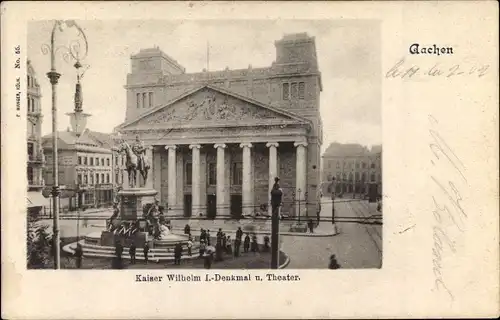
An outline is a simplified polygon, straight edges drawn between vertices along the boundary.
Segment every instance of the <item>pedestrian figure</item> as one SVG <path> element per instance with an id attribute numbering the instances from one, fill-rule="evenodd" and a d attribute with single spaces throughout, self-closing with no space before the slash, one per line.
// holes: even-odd
<path id="1" fill-rule="evenodd" d="M 74 257 L 75 255 L 76 268 L 79 269 L 81 268 L 83 255 L 83 249 L 81 244 L 79 242 L 75 250 Z"/>
<path id="2" fill-rule="evenodd" d="M 186 224 L 184 230 L 184 234 L 185 234 L 189 235 L 190 233 L 190 228 L 189 224 Z"/>
<path id="3" fill-rule="evenodd" d="M 211 269 L 211 267 L 213 259 L 213 253 L 210 251 L 204 255 L 204 265 L 205 269 Z"/>
<path id="4" fill-rule="evenodd" d="M 206 241 L 208 246 L 212 245 L 211 244 L 210 234 L 210 230 L 207 230 L 206 237 Z"/>
<path id="5" fill-rule="evenodd" d="M 236 238 L 234 245 L 234 256 L 237 257 L 239 256 L 241 243 L 241 237 L 240 239 Z"/>
<path id="6" fill-rule="evenodd" d="M 221 228 L 220 227 L 216 235 L 218 237 L 222 237 L 223 233 Z"/>
<path id="7" fill-rule="evenodd" d="M 177 243 L 174 248 L 174 264 L 176 265 L 180 265 L 182 254 L 182 245 L 179 243 Z"/>
<path id="8" fill-rule="evenodd" d="M 202 228 L 201 227 L 200 236 L 200 243 L 202 240 L 206 241 L 206 231 Z"/>
<path id="9" fill-rule="evenodd" d="M 269 236 L 265 235 L 267 236 L 264 236 L 264 246 L 263 250 L 264 252 L 268 252 L 270 248 L 269 242 L 270 244 L 270 240 Z"/>
<path id="10" fill-rule="evenodd" d="M 223 250 L 224 250 L 222 242 L 223 237 L 223 233 L 220 233 L 217 237 L 216 241 L 215 254 L 215 261 L 222 261 L 223 259 Z"/>
<path id="11" fill-rule="evenodd" d="M 232 255 L 232 242 L 230 236 L 227 236 L 226 245 L 226 250 L 229 255 Z"/>
<path id="12" fill-rule="evenodd" d="M 148 256 L 150 248 L 149 247 L 148 243 L 146 242 L 143 249 L 144 257 L 146 265 L 148 262 Z"/>
<path id="13" fill-rule="evenodd" d="M 312 219 L 309 219 L 308 223 L 308 227 L 310 231 L 310 233 L 313 233 L 314 231 L 313 232 L 314 228 L 314 224 Z"/>
<path id="14" fill-rule="evenodd" d="M 136 262 L 136 246 L 134 242 L 132 242 L 131 246 L 130 244 L 129 252 L 131 260 L 131 264 L 135 264 Z"/>
<path id="15" fill-rule="evenodd" d="M 336 258 L 336 257 L 333 253 L 330 257 L 329 267 L 327 268 L 332 269 L 339 269 L 340 267 L 340 266 L 337 261 Z"/>
<path id="16" fill-rule="evenodd" d="M 250 238 L 248 233 L 247 233 L 244 240 L 244 252 L 247 253 L 248 253 L 250 245 Z"/>
<path id="17" fill-rule="evenodd" d="M 205 240 L 201 239 L 203 240 L 200 240 L 199 255 L 201 258 L 205 252 L 206 246 Z"/>
<path id="18" fill-rule="evenodd" d="M 122 257 L 123 251 L 123 247 L 120 241 L 117 241 L 115 245 L 115 257 L 113 260 L 114 262 L 113 269 L 121 269 L 123 268 Z"/>
<path id="19" fill-rule="evenodd" d="M 227 253 L 227 239 L 225 233 L 223 233 L 222 236 L 222 247 L 223 251 Z"/>
<path id="20" fill-rule="evenodd" d="M 251 251 L 253 252 L 257 252 L 259 251 L 258 246 L 257 240 L 257 236 L 255 234 L 252 236 Z"/>
<path id="21" fill-rule="evenodd" d="M 192 256 L 192 250 L 193 242 L 191 238 L 191 236 L 188 241 L 187 246 L 188 255 L 191 256 Z"/>
<path id="22" fill-rule="evenodd" d="M 243 230 L 242 232 L 241 227 L 238 227 L 238 230 L 236 232 L 236 239 L 239 239 L 241 243 L 242 236 L 243 234 Z"/>

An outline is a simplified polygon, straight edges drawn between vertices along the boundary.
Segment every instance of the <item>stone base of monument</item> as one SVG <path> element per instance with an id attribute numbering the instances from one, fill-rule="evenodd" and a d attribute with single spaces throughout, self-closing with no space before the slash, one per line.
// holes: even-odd
<path id="1" fill-rule="evenodd" d="M 154 196 L 158 193 L 155 189 L 137 188 L 127 188 L 129 189 L 124 189 L 118 192 L 118 196 L 121 198 L 120 205 L 120 218 L 123 220 L 137 220 L 143 213 L 143 208 L 145 204 L 154 202 Z"/>
<path id="2" fill-rule="evenodd" d="M 135 238 L 119 236 L 115 235 L 108 231 L 91 233 L 85 236 L 81 243 L 83 248 L 84 256 L 88 257 L 111 258 L 115 257 L 115 241 L 120 241 L 124 247 L 123 253 L 123 257 L 129 259 L 129 248 L 131 243 L 136 241 L 136 255 L 139 261 L 144 259 L 143 250 L 144 244 L 147 240 L 150 249 L 148 257 L 152 261 L 169 261 L 174 259 L 174 248 L 177 243 L 181 243 L 183 250 L 182 259 L 198 257 L 199 244 L 193 244 L 191 257 L 187 256 L 187 248 L 188 236 L 176 234 L 171 234 L 161 239 L 154 239 L 145 232 L 137 233 Z"/>
<path id="3" fill-rule="evenodd" d="M 121 190 L 118 194 L 120 198 L 120 214 L 116 221 L 120 223 L 136 223 L 140 231 L 132 235 L 115 234 L 115 232 L 109 231 L 96 232 L 85 236 L 82 242 L 84 254 L 84 256 L 103 257 L 114 257 L 116 243 L 119 241 L 124 248 L 123 257 L 129 256 L 128 250 L 133 242 L 136 247 L 136 254 L 138 258 L 143 254 L 143 246 L 148 243 L 150 250 L 150 258 L 153 260 L 169 260 L 173 259 L 173 254 L 176 244 L 181 243 L 185 257 L 187 253 L 188 235 L 173 234 L 173 233 L 162 235 L 161 239 L 153 239 L 145 230 L 147 222 L 143 217 L 144 206 L 154 202 L 154 197 L 157 193 L 155 189 L 139 188 L 129 188 Z M 195 256 L 199 247 L 193 245 L 192 251 Z"/>

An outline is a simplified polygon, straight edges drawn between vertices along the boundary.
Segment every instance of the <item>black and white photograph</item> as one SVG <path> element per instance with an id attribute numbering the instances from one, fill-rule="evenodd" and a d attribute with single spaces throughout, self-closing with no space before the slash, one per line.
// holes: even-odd
<path id="1" fill-rule="evenodd" d="M 2 318 L 11 319 L 199 319 L 236 319 L 499 318 L 499 266 L 498 139 L 498 4 L 488 1 L 276 1 L 65 1 L 7 1 L 1 3 L 1 186 Z"/>
<path id="2" fill-rule="evenodd" d="M 382 175 L 380 22 L 375 20 L 286 20 L 164 21 L 112 20 L 91 21 L 51 20 L 28 22 L 27 61 L 27 172 L 28 206 L 27 265 L 29 269 L 283 269 L 354 269 L 382 267 Z M 333 44 L 334 52 L 323 49 Z"/>

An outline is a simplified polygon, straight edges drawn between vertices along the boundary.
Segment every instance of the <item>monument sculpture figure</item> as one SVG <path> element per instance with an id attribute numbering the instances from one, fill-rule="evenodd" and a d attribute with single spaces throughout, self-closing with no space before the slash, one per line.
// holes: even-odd
<path id="1" fill-rule="evenodd" d="M 128 175 L 129 186 L 133 188 L 139 187 L 137 185 L 137 172 L 139 171 L 144 181 L 145 186 L 148 178 L 148 173 L 151 166 L 150 165 L 149 160 L 145 154 L 147 149 L 142 142 L 137 135 L 135 143 L 131 146 L 125 141 L 122 142 L 121 146 L 118 151 L 121 152 L 125 152 L 126 156 L 126 168 Z"/>

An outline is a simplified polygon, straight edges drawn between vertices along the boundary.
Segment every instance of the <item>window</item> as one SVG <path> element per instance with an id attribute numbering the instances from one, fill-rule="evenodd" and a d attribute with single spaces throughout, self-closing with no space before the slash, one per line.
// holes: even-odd
<path id="1" fill-rule="evenodd" d="M 360 167 L 360 165 L 357 161 L 355 168 L 356 166 L 356 169 L 359 169 Z"/>
<path id="2" fill-rule="evenodd" d="M 33 167 L 27 167 L 27 176 L 28 182 L 29 184 L 33 184 L 33 179 L 34 181 L 33 177 L 34 179 Z"/>
<path id="3" fill-rule="evenodd" d="M 27 74 L 27 83 L 28 87 L 31 87 L 30 78 L 29 74 L 28 76 Z"/>
<path id="4" fill-rule="evenodd" d="M 336 179 L 339 180 L 341 179 L 341 175 L 338 171 L 336 174 Z"/>
<path id="5" fill-rule="evenodd" d="M 337 161 L 336 166 L 337 169 L 341 168 L 340 167 L 340 163 L 341 162 Z"/>
<path id="6" fill-rule="evenodd" d="M 296 83 L 292 83 L 291 86 L 291 97 L 294 101 L 295 100 L 298 98 L 298 84 Z"/>
<path id="7" fill-rule="evenodd" d="M 138 93 L 136 95 L 136 107 L 139 108 L 141 107 L 140 101 L 141 97 L 141 95 L 142 94 Z"/>
<path id="8" fill-rule="evenodd" d="M 353 180 L 353 176 L 352 172 L 350 173 L 349 174 L 349 180 Z"/>
<path id="9" fill-rule="evenodd" d="M 187 162 L 185 168 L 185 184 L 189 186 L 192 185 L 192 164 L 191 162 Z"/>
<path id="10" fill-rule="evenodd" d="M 375 163 L 371 163 L 371 168 L 374 169 L 375 167 Z"/>
<path id="11" fill-rule="evenodd" d="M 101 182 L 102 184 L 105 183 L 105 177 L 104 173 L 101 173 Z"/>
<path id="12" fill-rule="evenodd" d="M 363 181 L 363 183 L 366 179 L 366 174 L 364 173 L 362 173 L 361 177 L 361 181 Z"/>
<path id="13" fill-rule="evenodd" d="M 121 165 L 124 166 L 124 158 L 122 155 L 121 160 Z"/>
<path id="14" fill-rule="evenodd" d="M 87 157 L 85 157 L 83 158 L 84 162 L 84 165 L 87 165 Z"/>
<path id="15" fill-rule="evenodd" d="M 105 164 L 104 158 L 101 158 L 101 166 L 104 166 L 104 162 Z"/>
<path id="16" fill-rule="evenodd" d="M 375 174 L 371 174 L 371 181 L 374 182 L 375 180 Z"/>
<path id="17" fill-rule="evenodd" d="M 31 99 L 28 95 L 27 100 L 27 109 L 29 113 L 31 110 Z"/>
<path id="18" fill-rule="evenodd" d="M 216 168 L 216 164 L 214 163 L 209 163 L 208 170 L 209 175 L 208 177 L 209 185 L 216 185 L 217 181 Z"/>
<path id="19" fill-rule="evenodd" d="M 99 184 L 99 174 L 97 173 L 96 172 L 95 179 L 96 184 Z"/>
<path id="20" fill-rule="evenodd" d="M 110 166 L 110 160 L 108 157 L 106 160 L 107 166 Z"/>
<path id="21" fill-rule="evenodd" d="M 152 107 L 153 103 L 153 94 L 154 93 L 150 92 L 148 94 L 149 99 L 148 104 L 149 107 Z"/>
<path id="22" fill-rule="evenodd" d="M 343 180 L 346 180 L 347 178 L 347 174 L 345 173 L 343 173 Z"/>
<path id="23" fill-rule="evenodd" d="M 81 165 L 82 165 L 82 157 L 80 156 L 78 156 L 78 164 Z"/>
<path id="24" fill-rule="evenodd" d="M 366 163 L 364 162 L 362 162 L 362 168 L 365 169 L 366 167 Z"/>
<path id="25" fill-rule="evenodd" d="M 242 164 L 241 162 L 235 162 L 237 163 L 233 163 L 232 170 L 232 184 L 235 185 L 242 185 L 243 182 Z"/>
<path id="26" fill-rule="evenodd" d="M 358 181 L 359 179 L 359 172 L 356 172 L 355 175 L 355 180 Z"/>
<path id="27" fill-rule="evenodd" d="M 83 175 L 79 174 L 77 176 L 77 184 L 81 185 L 82 183 L 82 176 Z"/>
<path id="28" fill-rule="evenodd" d="M 142 93 L 142 107 L 145 108 L 147 107 L 146 102 L 146 93 Z"/>
<path id="29" fill-rule="evenodd" d="M 118 166 L 119 160 L 118 156 L 116 157 L 115 158 L 115 165 Z"/>
<path id="30" fill-rule="evenodd" d="M 33 143 L 28 143 L 27 146 L 27 150 L 28 156 L 32 157 L 34 154 L 34 147 Z"/>
<path id="31" fill-rule="evenodd" d="M 282 96 L 283 100 L 289 100 L 289 91 L 290 93 L 289 84 L 287 83 L 283 83 L 283 85 Z"/>
<path id="32" fill-rule="evenodd" d="M 31 98 L 31 106 L 32 110 L 30 111 L 35 112 L 35 102 L 34 98 Z"/>
<path id="33" fill-rule="evenodd" d="M 303 100 L 305 97 L 305 83 L 303 82 L 299 82 L 298 91 L 299 99 Z"/>
<path id="34" fill-rule="evenodd" d="M 115 174 L 115 179 L 114 183 L 116 183 L 116 184 L 120 182 L 118 180 L 120 179 L 118 179 L 119 175 L 117 171 Z"/>
<path id="35" fill-rule="evenodd" d="M 88 183 L 88 176 L 85 174 L 83 177 L 84 181 L 84 184 L 87 185 Z"/>
<path id="36" fill-rule="evenodd" d="M 90 184 L 93 185 L 94 183 L 94 177 L 91 173 L 90 175 Z"/>

